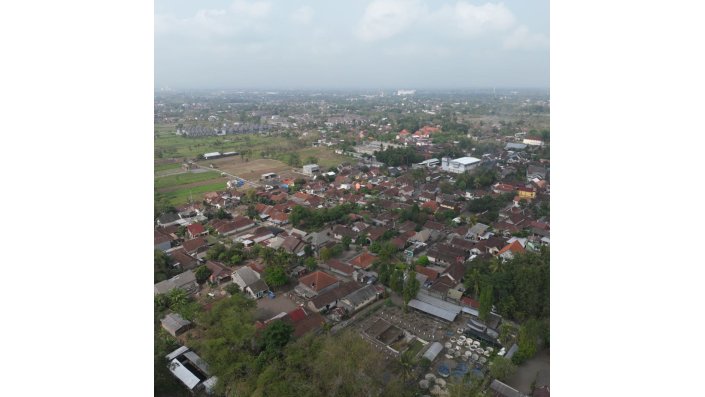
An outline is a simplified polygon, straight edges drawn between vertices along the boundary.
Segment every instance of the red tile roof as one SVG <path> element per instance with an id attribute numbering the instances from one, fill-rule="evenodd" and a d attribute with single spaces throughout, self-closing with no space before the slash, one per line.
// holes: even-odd
<path id="1" fill-rule="evenodd" d="M 184 241 L 182 245 L 185 251 L 190 253 L 193 252 L 202 247 L 207 246 L 206 242 L 203 238 L 199 237 L 194 239 Z"/>
<path id="2" fill-rule="evenodd" d="M 187 226 L 187 229 L 191 234 L 193 236 L 206 232 L 204 228 L 201 224 L 197 223 L 193 223 L 193 224 Z"/>
<path id="3" fill-rule="evenodd" d="M 510 244 L 507 245 L 498 252 L 498 256 L 504 253 L 505 252 L 510 251 L 513 253 L 524 253 L 525 251 L 524 247 L 522 247 L 521 243 L 517 240 L 516 240 Z"/>
<path id="4" fill-rule="evenodd" d="M 415 269 L 417 273 L 425 275 L 430 280 L 434 280 L 438 278 L 439 274 L 440 273 L 434 270 L 423 266 L 417 265 Z"/>
<path id="5" fill-rule="evenodd" d="M 299 283 L 317 292 L 339 281 L 338 279 L 324 272 L 320 271 L 316 271 L 314 272 L 299 278 Z"/>
<path id="6" fill-rule="evenodd" d="M 365 251 L 348 262 L 352 265 L 359 267 L 362 269 L 366 269 L 372 266 L 373 262 L 376 260 L 376 256 Z"/>
<path id="7" fill-rule="evenodd" d="M 292 322 L 296 323 L 308 316 L 307 315 L 303 308 L 300 307 L 296 309 L 287 313 Z"/>

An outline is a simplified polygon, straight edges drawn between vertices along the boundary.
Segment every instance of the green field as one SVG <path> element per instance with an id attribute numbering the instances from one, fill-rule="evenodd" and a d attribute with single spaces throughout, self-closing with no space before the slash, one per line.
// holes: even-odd
<path id="1" fill-rule="evenodd" d="M 160 193 L 166 198 L 175 206 L 186 204 L 192 195 L 193 200 L 197 202 L 202 200 L 205 193 L 221 190 L 224 190 L 226 186 L 224 182 L 218 182 L 216 183 L 198 186 L 186 189 L 181 189 L 169 192 Z"/>
<path id="2" fill-rule="evenodd" d="M 180 168 L 182 163 L 178 162 L 176 163 L 169 163 L 155 164 L 154 167 L 154 171 L 157 172 Z"/>
<path id="3" fill-rule="evenodd" d="M 199 182 L 207 181 L 212 179 L 221 178 L 219 172 L 207 171 L 209 172 L 197 173 L 185 173 L 155 178 L 155 189 L 163 189 L 183 185 Z"/>
<path id="4" fill-rule="evenodd" d="M 312 156 L 318 159 L 317 164 L 323 169 L 327 171 L 328 168 L 336 166 L 343 162 L 350 161 L 350 158 L 345 156 L 336 154 L 333 148 L 317 147 L 309 147 L 298 151 L 301 161 L 305 164 L 308 157 Z"/>
<path id="5" fill-rule="evenodd" d="M 155 126 L 155 159 L 164 158 L 195 158 L 199 155 L 213 151 L 223 152 L 234 151 L 239 152 L 250 150 L 249 158 L 253 159 L 262 158 L 263 151 L 271 154 L 298 149 L 296 146 L 306 143 L 296 141 L 297 139 L 274 135 L 268 136 L 253 134 L 188 138 L 178 135 L 162 126 L 159 130 Z"/>

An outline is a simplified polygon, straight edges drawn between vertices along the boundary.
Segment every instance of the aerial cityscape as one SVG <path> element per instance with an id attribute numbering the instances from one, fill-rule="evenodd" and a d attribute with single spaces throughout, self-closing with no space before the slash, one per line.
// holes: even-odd
<path id="1" fill-rule="evenodd" d="M 359 79 L 334 60 L 312 64 L 310 72 L 278 73 L 263 63 L 261 73 L 249 69 L 257 53 L 241 64 L 221 55 L 235 50 L 222 42 L 231 37 L 255 43 L 279 3 L 234 1 L 226 10 L 199 10 L 193 18 L 169 16 L 164 2 L 155 8 L 154 181 L 154 393 L 159 396 L 550 396 L 550 96 L 543 70 L 529 61 L 513 63 L 509 81 L 500 68 L 481 64 L 472 79 L 458 80 L 468 59 L 438 52 L 447 73 L 432 74 L 417 64 L 379 84 L 376 65 L 360 64 L 369 79 Z M 456 21 L 463 36 L 442 39 L 453 45 L 496 45 L 502 51 L 539 51 L 538 57 L 548 59 L 547 37 L 529 30 L 511 9 L 517 4 L 452 2 L 437 8 L 433 2 L 368 1 L 351 36 L 364 45 L 353 51 L 363 51 L 409 34 L 404 43 L 426 43 L 407 30 L 426 25 L 423 14 L 434 21 Z M 167 69 L 160 60 L 178 42 L 188 46 L 199 40 L 214 44 L 213 62 Z M 294 9 L 286 21 L 303 29 L 323 13 L 323 3 Z M 318 43 L 321 37 L 302 38 L 294 30 L 295 43 Z M 252 29 L 252 37 L 242 38 L 237 23 Z M 325 70 L 331 68 L 341 75 L 338 85 Z M 521 67 L 528 69 L 522 84 Z M 188 36 L 199 29 L 205 34 Z"/>

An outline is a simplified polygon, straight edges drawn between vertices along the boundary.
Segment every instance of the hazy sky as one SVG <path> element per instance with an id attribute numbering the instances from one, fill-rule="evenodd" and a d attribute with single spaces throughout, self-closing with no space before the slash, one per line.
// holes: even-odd
<path id="1" fill-rule="evenodd" d="M 242 0 L 228 1 L 206 0 L 155 0 L 155 88 L 264 88 L 268 89 L 327 88 L 424 88 L 549 87 L 549 0 L 520 0 L 499 2 L 432 0 L 330 0 L 310 1 Z"/>

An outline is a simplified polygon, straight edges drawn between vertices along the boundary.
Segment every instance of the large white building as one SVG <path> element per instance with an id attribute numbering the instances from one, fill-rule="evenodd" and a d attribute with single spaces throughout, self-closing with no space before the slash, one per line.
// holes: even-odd
<path id="1" fill-rule="evenodd" d="M 309 176 L 312 176 L 317 174 L 320 173 L 320 167 L 316 164 L 308 164 L 303 166 L 303 173 Z"/>
<path id="2" fill-rule="evenodd" d="M 481 160 L 473 157 L 463 157 L 451 160 L 451 159 L 447 157 L 443 157 L 441 162 L 442 170 L 445 171 L 455 173 L 463 173 L 473 169 L 480 164 Z"/>

